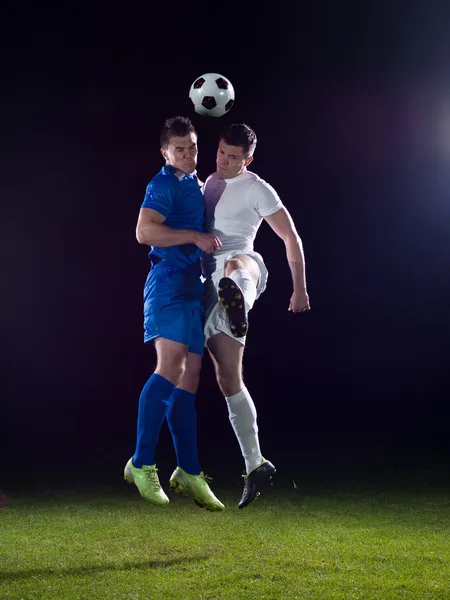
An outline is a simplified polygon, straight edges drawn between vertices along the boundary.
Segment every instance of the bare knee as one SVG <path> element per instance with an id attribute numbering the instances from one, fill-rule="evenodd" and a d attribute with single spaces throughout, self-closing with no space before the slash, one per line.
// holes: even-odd
<path id="1" fill-rule="evenodd" d="M 235 270 L 240 269 L 244 269 L 246 268 L 244 258 L 242 257 L 236 256 L 226 261 L 224 272 L 227 277 Z"/>
<path id="2" fill-rule="evenodd" d="M 200 377 L 202 362 L 202 358 L 200 355 L 189 353 L 185 370 L 183 375 L 177 387 L 187 391 L 193 394 L 196 394 L 198 388 Z"/>
<path id="3" fill-rule="evenodd" d="M 224 396 L 229 397 L 239 392 L 244 386 L 241 369 L 236 369 L 236 365 L 225 362 L 216 364 L 216 375 L 218 384 Z"/>
<path id="4" fill-rule="evenodd" d="M 214 364 L 217 382 L 223 394 L 228 397 L 238 393 L 244 386 L 242 375 L 242 360 L 244 348 L 239 342 L 223 333 L 219 333 L 211 337 L 208 341 L 208 349 Z"/>
<path id="5" fill-rule="evenodd" d="M 158 338 L 155 344 L 157 351 L 157 365 L 155 372 L 169 381 L 177 387 L 184 375 L 187 367 L 188 351 L 185 345 L 175 342 Z"/>
<path id="6" fill-rule="evenodd" d="M 258 263 L 251 257 L 247 255 L 243 254 L 241 255 L 237 255 L 229 259 L 225 264 L 224 273 L 226 277 L 230 277 L 231 273 L 236 270 L 240 269 L 248 271 L 253 280 L 257 285 L 260 275 L 260 269 Z"/>
<path id="7" fill-rule="evenodd" d="M 178 386 L 184 375 L 186 370 L 187 357 L 180 354 L 165 358 L 164 360 L 158 360 L 157 366 L 155 372 L 171 382 L 173 385 Z"/>

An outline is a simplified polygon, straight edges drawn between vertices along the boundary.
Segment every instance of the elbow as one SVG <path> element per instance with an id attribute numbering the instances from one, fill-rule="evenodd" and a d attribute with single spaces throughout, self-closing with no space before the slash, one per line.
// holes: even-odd
<path id="1" fill-rule="evenodd" d="M 283 240 L 286 245 L 287 246 L 291 247 L 296 246 L 300 246 L 301 248 L 301 239 L 299 235 L 294 231 L 289 231 L 283 238 Z"/>
<path id="2" fill-rule="evenodd" d="M 149 243 L 147 236 L 143 230 L 141 229 L 143 228 L 138 227 L 136 230 L 136 238 L 139 244 L 146 245 L 150 244 Z"/>

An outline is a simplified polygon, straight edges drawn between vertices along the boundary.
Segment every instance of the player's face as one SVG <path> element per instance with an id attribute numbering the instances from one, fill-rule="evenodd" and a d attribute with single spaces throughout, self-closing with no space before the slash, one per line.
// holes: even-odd
<path id="1" fill-rule="evenodd" d="M 186 174 L 190 174 L 196 170 L 198 149 L 197 148 L 197 135 L 193 132 L 183 137 L 171 137 L 167 148 L 162 148 L 161 151 L 167 163 Z"/>
<path id="2" fill-rule="evenodd" d="M 229 178 L 233 178 L 239 175 L 244 171 L 245 167 L 251 163 L 254 157 L 244 157 L 243 148 L 239 146 L 231 146 L 227 144 L 222 140 L 220 140 L 216 160 L 217 171 L 220 177 L 227 179 Z"/>

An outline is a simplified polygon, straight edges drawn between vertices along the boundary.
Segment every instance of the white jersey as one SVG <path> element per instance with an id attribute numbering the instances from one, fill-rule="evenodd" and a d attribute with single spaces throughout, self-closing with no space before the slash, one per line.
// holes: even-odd
<path id="1" fill-rule="evenodd" d="M 222 243 L 222 247 L 211 255 L 202 254 L 202 264 L 203 274 L 206 278 L 213 273 L 218 262 L 234 251 L 253 252 L 255 237 L 264 217 L 272 215 L 280 209 L 283 205 L 276 191 L 266 182 L 253 172 L 245 170 L 241 175 L 231 179 L 223 179 L 215 172 L 207 178 L 202 189 L 205 201 L 206 219 L 206 230 L 218 237 Z"/>

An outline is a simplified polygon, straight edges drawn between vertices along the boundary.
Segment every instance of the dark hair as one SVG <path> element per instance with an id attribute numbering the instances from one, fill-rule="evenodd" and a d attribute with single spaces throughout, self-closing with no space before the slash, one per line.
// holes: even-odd
<path id="1" fill-rule="evenodd" d="M 257 141 L 256 133 L 248 126 L 244 123 L 239 123 L 237 124 L 232 124 L 225 129 L 220 136 L 220 139 L 230 146 L 242 147 L 244 155 L 246 158 L 252 155 L 255 149 Z"/>
<path id="2" fill-rule="evenodd" d="M 180 116 L 176 116 L 165 120 L 160 132 L 160 143 L 162 148 L 167 148 L 171 137 L 184 137 L 192 132 L 198 134 L 189 118 Z"/>

